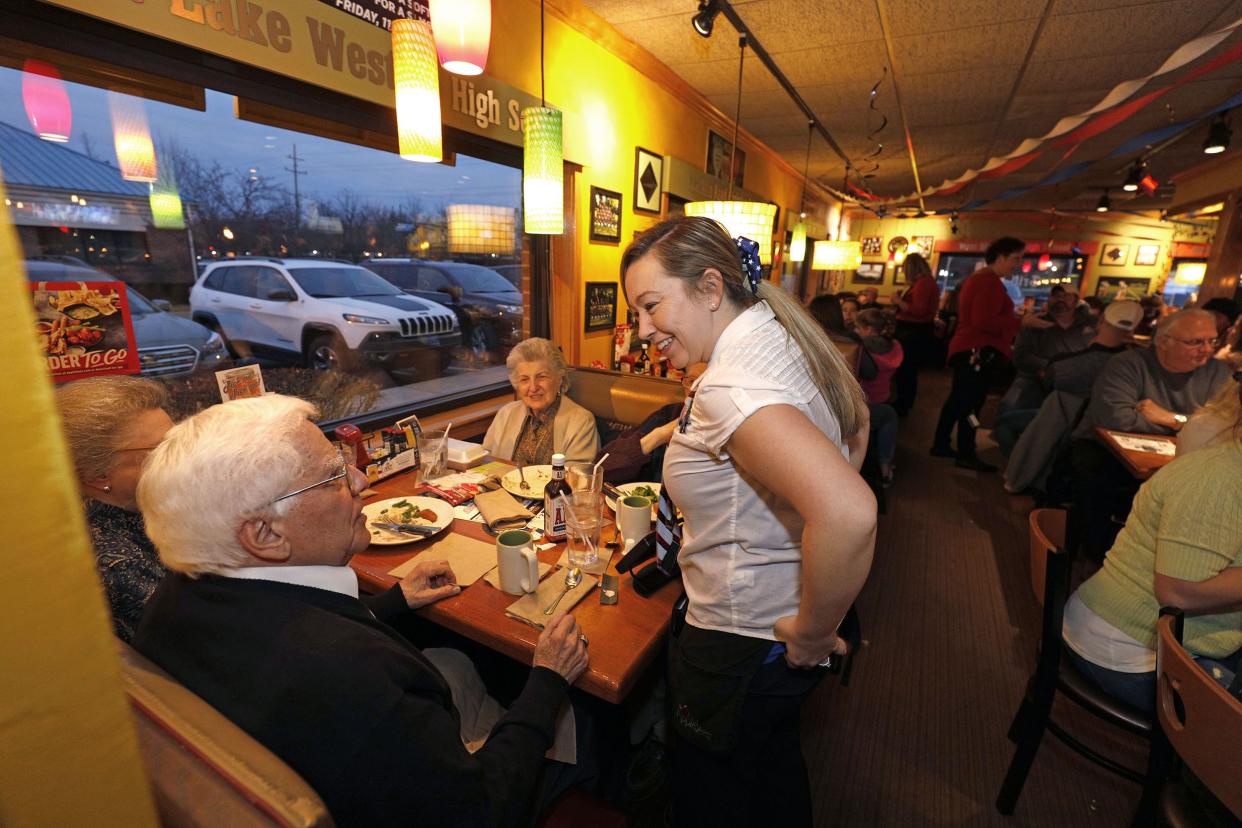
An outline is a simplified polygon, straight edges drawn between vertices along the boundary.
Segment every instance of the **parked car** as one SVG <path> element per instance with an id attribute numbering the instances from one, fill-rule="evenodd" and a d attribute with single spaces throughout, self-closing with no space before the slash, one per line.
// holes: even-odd
<path id="1" fill-rule="evenodd" d="M 222 336 L 201 325 L 171 313 L 171 305 L 165 300 L 150 300 L 127 285 L 126 290 L 142 374 L 151 377 L 188 375 L 198 370 L 218 371 L 227 355 Z M 110 275 L 64 256 L 45 259 L 28 259 L 25 263 L 28 280 L 38 282 L 117 281 Z"/>
<path id="2" fill-rule="evenodd" d="M 445 304 L 456 313 L 461 329 L 464 344 L 478 357 L 499 352 L 503 348 L 510 347 L 522 338 L 523 301 L 520 290 L 493 269 L 470 263 L 399 258 L 384 258 L 364 261 L 360 263 L 406 293 Z"/>
<path id="3" fill-rule="evenodd" d="M 251 257 L 210 263 L 189 292 L 192 319 L 220 332 L 233 352 L 301 361 L 313 368 L 354 370 L 369 367 L 396 370 L 414 368 L 443 374 L 461 341 L 461 331 L 454 313 L 441 304 L 407 295 L 364 267 L 324 260 Z"/>

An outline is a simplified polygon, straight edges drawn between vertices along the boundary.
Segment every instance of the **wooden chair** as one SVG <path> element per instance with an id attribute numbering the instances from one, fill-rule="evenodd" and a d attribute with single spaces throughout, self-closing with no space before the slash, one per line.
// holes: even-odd
<path id="1" fill-rule="evenodd" d="M 1228 824 L 1230 817 L 1219 812 L 1227 809 L 1234 820 L 1242 820 L 1242 703 L 1211 678 L 1182 646 L 1184 618 L 1180 609 L 1164 608 L 1157 626 L 1157 715 L 1160 726 L 1152 737 L 1152 754 L 1143 796 L 1134 824 L 1138 827 L 1163 823 L 1174 826 Z M 1190 791 L 1177 772 L 1178 759 L 1218 801 L 1205 801 Z"/>
<path id="2" fill-rule="evenodd" d="M 1151 736 L 1151 717 L 1108 696 L 1076 668 L 1065 652 L 1061 634 L 1065 604 L 1068 598 L 1072 557 L 1065 547 L 1066 512 L 1054 509 L 1036 509 L 1029 517 L 1031 584 L 1036 597 L 1042 604 L 1041 636 L 1036 669 L 1028 683 L 1023 700 L 1008 732 L 1009 738 L 1016 743 L 1016 749 L 996 802 L 996 809 L 1003 814 L 1012 814 L 1046 730 L 1084 757 L 1132 781 L 1142 782 L 1143 774 L 1100 754 L 1081 742 L 1051 718 L 1052 703 L 1058 692 L 1098 718 L 1145 739 Z"/>

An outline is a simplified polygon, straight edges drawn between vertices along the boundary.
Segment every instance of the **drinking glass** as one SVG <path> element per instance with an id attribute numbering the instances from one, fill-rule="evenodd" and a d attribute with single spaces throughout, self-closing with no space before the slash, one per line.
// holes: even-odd
<path id="1" fill-rule="evenodd" d="M 603 498 L 599 493 L 586 491 L 573 491 L 569 497 L 569 508 L 566 515 L 568 560 L 572 567 L 586 568 L 595 564 L 599 557 L 598 547 L 600 538 L 601 520 Z"/>
<path id="2" fill-rule="evenodd" d="M 566 481 L 573 492 L 589 492 L 597 495 L 601 493 L 604 480 L 602 466 L 597 472 L 593 464 L 569 464 L 566 470 Z"/>
<path id="3" fill-rule="evenodd" d="M 424 430 L 419 438 L 420 461 L 422 470 L 421 477 L 423 481 L 432 480 L 441 476 L 446 472 L 446 437 L 444 429 Z"/>

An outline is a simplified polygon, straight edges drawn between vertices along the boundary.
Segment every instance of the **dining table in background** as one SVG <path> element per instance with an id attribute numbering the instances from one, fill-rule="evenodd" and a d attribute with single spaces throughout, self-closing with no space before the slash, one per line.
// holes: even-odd
<path id="1" fill-rule="evenodd" d="M 683 592 L 679 581 L 669 584 L 646 599 L 635 592 L 628 573 L 619 577 L 617 604 L 601 605 L 599 585 L 570 610 L 589 641 L 590 665 L 574 686 L 612 704 L 622 702 L 661 650 L 670 622 L 673 605 Z M 540 630 L 506 615 L 505 610 L 520 597 L 497 590 L 481 578 L 459 594 L 415 611 L 422 617 L 518 661 L 529 665 Z M 383 592 L 398 581 L 388 572 L 426 549 L 429 541 L 417 541 L 409 544 L 393 546 L 372 545 L 350 560 L 364 592 Z M 416 473 L 409 472 L 370 485 L 377 494 L 364 501 L 423 494 L 424 487 L 416 482 Z M 494 545 L 496 540 L 480 523 L 458 518 L 446 531 Z M 538 553 L 540 560 L 554 565 L 564 550 L 564 543 Z M 614 522 L 606 519 L 600 544 L 613 539 Z M 615 553 L 607 571 L 613 575 L 620 555 Z M 555 567 L 547 578 L 563 577 Z"/>
<path id="2" fill-rule="evenodd" d="M 1120 432 L 1096 426 L 1095 432 L 1102 443 L 1136 479 L 1144 481 L 1150 478 L 1155 472 L 1175 458 L 1177 438 L 1173 436 Z M 1163 454 L 1152 451 L 1141 451 L 1126 447 L 1118 441 L 1117 437 L 1171 444 L 1174 454 Z"/>

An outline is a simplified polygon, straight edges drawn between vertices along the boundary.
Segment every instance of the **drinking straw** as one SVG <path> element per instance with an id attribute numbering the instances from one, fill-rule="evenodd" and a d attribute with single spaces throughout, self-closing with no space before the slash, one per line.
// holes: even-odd
<path id="1" fill-rule="evenodd" d="M 444 444 L 447 450 L 447 443 L 449 438 L 449 434 L 453 424 L 451 421 L 445 428 L 444 438 Z"/>
<path id="2" fill-rule="evenodd" d="M 593 476 L 599 473 L 600 468 L 610 455 L 609 453 L 605 453 L 597 462 L 594 467 L 593 472 Z"/>

